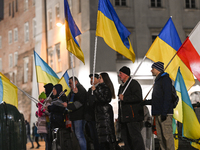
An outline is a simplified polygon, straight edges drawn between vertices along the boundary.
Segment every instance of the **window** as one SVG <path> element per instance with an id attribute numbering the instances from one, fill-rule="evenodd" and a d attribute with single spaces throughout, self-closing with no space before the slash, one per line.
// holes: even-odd
<path id="1" fill-rule="evenodd" d="M 14 55 L 14 66 L 17 66 L 18 58 L 18 52 L 15 52 Z"/>
<path id="2" fill-rule="evenodd" d="M 9 68 L 12 68 L 13 66 L 13 59 L 12 54 L 9 54 Z"/>
<path id="3" fill-rule="evenodd" d="M 152 35 L 152 44 L 157 37 L 157 35 Z"/>
<path id="4" fill-rule="evenodd" d="M 81 0 L 79 0 L 79 13 L 81 13 Z"/>
<path id="5" fill-rule="evenodd" d="M 11 3 L 9 3 L 9 16 L 11 16 Z"/>
<path id="6" fill-rule="evenodd" d="M 63 71 L 61 69 L 61 61 L 60 48 L 60 43 L 59 43 L 55 45 L 57 58 L 58 65 L 57 63 L 58 67 L 57 72 Z"/>
<path id="7" fill-rule="evenodd" d="M 12 3 L 12 17 L 14 17 L 14 0 Z"/>
<path id="8" fill-rule="evenodd" d="M 2 36 L 0 36 L 0 49 L 2 49 Z"/>
<path id="9" fill-rule="evenodd" d="M 161 0 L 151 0 L 151 7 L 161 7 Z"/>
<path id="10" fill-rule="evenodd" d="M 195 0 L 185 0 L 186 9 L 187 8 L 195 8 Z"/>
<path id="11" fill-rule="evenodd" d="M 29 41 L 29 23 L 27 21 L 24 25 L 24 41 L 27 42 Z"/>
<path id="12" fill-rule="evenodd" d="M 16 6 L 15 4 L 16 8 L 16 12 L 18 12 L 18 0 L 16 0 Z"/>
<path id="13" fill-rule="evenodd" d="M 0 58 L 0 72 L 2 72 L 2 58 Z"/>
<path id="14" fill-rule="evenodd" d="M 35 6 L 35 0 L 32 1 L 33 6 Z"/>
<path id="15" fill-rule="evenodd" d="M 48 21 L 49 19 L 48 23 L 49 21 L 49 30 L 53 29 L 52 28 L 52 11 L 50 9 L 48 12 L 48 18 L 49 16 Z"/>
<path id="16" fill-rule="evenodd" d="M 56 15 L 56 20 L 58 21 L 60 18 L 60 8 L 58 3 L 55 7 Z"/>
<path id="17" fill-rule="evenodd" d="M 12 31 L 11 29 L 8 33 L 8 41 L 10 45 L 12 42 Z"/>
<path id="18" fill-rule="evenodd" d="M 36 21 L 34 17 L 33 22 L 33 36 L 35 39 L 36 33 Z"/>
<path id="19" fill-rule="evenodd" d="M 17 71 L 14 71 L 13 74 L 13 81 L 16 85 L 17 81 Z"/>
<path id="20" fill-rule="evenodd" d="M 126 0 L 115 0 L 115 6 L 126 6 L 127 4 L 126 5 Z"/>
<path id="21" fill-rule="evenodd" d="M 53 70 L 53 50 L 51 46 L 49 49 L 48 47 L 48 64 Z"/>
<path id="22" fill-rule="evenodd" d="M 27 83 L 28 81 L 28 70 L 29 70 L 28 66 L 29 62 L 29 58 L 27 57 L 25 57 L 24 60 L 24 83 Z"/>
<path id="23" fill-rule="evenodd" d="M 128 60 L 126 57 L 117 52 L 116 55 L 117 53 L 117 60 Z"/>
<path id="24" fill-rule="evenodd" d="M 28 9 L 28 0 L 24 0 L 24 11 L 27 11 Z"/>
<path id="25" fill-rule="evenodd" d="M 14 28 L 14 41 L 17 42 L 18 40 L 18 28 Z"/>

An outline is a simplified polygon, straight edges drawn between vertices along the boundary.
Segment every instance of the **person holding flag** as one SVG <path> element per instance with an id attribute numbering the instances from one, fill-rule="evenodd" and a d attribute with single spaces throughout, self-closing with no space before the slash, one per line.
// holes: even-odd
<path id="1" fill-rule="evenodd" d="M 148 105 L 151 104 L 152 106 L 152 115 L 155 116 L 156 125 L 157 137 L 158 137 L 160 146 L 162 150 L 174 150 L 175 148 L 174 143 L 173 130 L 172 126 L 173 110 L 172 91 L 172 82 L 169 76 L 170 75 L 165 72 L 164 71 L 164 63 L 159 61 L 154 63 L 153 63 L 151 72 L 153 76 L 156 76 L 154 86 L 153 85 L 152 99 L 150 100 L 145 100 L 140 104 L 144 105 Z"/>

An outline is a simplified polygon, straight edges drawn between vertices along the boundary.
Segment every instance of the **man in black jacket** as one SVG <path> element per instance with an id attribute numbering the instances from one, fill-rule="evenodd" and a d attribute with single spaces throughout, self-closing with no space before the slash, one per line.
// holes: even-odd
<path id="1" fill-rule="evenodd" d="M 130 77 L 130 70 L 128 67 L 124 66 L 119 71 L 119 77 L 122 82 L 122 83 L 119 88 L 118 94 L 119 98 L 119 107 L 118 116 L 119 122 L 121 125 L 121 132 L 122 140 L 124 141 L 125 145 L 125 150 L 145 150 L 143 139 L 141 133 L 141 122 L 143 121 L 144 117 L 144 113 L 143 108 L 144 107 L 139 104 L 142 102 L 142 90 L 140 84 L 135 80 Z M 124 88 L 128 87 L 127 88 L 127 89 Z"/>
<path id="2" fill-rule="evenodd" d="M 168 74 L 164 72 L 164 63 L 160 62 L 156 62 L 152 64 L 152 69 L 151 71 L 153 76 L 157 76 L 156 77 L 153 89 L 152 98 L 151 100 L 146 100 L 141 103 L 146 104 L 151 104 L 152 106 L 152 115 L 155 116 L 157 136 L 162 150 L 174 150 L 174 142 L 172 124 L 173 111 L 172 92 L 172 82 Z"/>
<path id="3" fill-rule="evenodd" d="M 75 134 L 78 140 L 81 150 L 85 150 L 87 149 L 85 136 L 84 135 L 85 122 L 84 117 L 84 112 L 85 104 L 87 96 L 87 92 L 84 87 L 80 84 L 78 79 L 75 77 L 70 77 L 69 80 L 69 85 L 71 89 L 71 91 L 68 96 L 69 100 L 69 102 L 68 103 L 64 103 L 64 105 L 68 110 L 69 114 L 69 118 L 71 122 L 72 120 L 72 127 Z M 73 83 L 73 79 L 75 80 Z M 75 86 L 74 84 L 75 82 Z"/>

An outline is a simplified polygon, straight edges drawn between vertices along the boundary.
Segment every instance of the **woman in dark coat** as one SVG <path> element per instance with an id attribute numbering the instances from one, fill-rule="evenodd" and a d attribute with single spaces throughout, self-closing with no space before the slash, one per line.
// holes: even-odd
<path id="1" fill-rule="evenodd" d="M 92 86 L 92 90 L 94 91 L 95 101 L 96 102 L 95 107 L 95 117 L 96 125 L 98 136 L 99 141 L 101 148 L 101 149 L 110 150 L 115 150 L 117 145 L 116 142 L 115 132 L 114 127 L 114 122 L 113 109 L 111 105 L 108 103 L 110 103 L 112 98 L 115 98 L 114 90 L 113 85 L 107 73 L 101 73 L 100 76 L 99 81 L 100 79 L 98 87 Z"/>

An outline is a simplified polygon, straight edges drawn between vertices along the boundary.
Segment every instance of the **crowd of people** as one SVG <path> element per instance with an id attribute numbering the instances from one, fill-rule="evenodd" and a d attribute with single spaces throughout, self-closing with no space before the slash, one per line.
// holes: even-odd
<path id="1" fill-rule="evenodd" d="M 118 118 L 114 124 L 114 117 L 112 105 L 109 103 L 116 97 L 113 85 L 108 73 L 104 72 L 97 74 L 91 74 L 89 75 L 91 87 L 87 91 L 75 76 L 69 78 L 70 93 L 66 96 L 61 84 L 54 85 L 50 82 L 44 86 L 44 91 L 39 95 L 38 110 L 35 114 L 38 118 L 36 125 L 37 134 L 34 134 L 38 149 L 40 147 L 38 140 L 37 133 L 44 138 L 45 143 L 45 150 L 59 149 L 59 148 L 63 150 L 68 149 L 86 150 L 90 149 L 99 150 L 117 150 L 121 149 L 118 143 L 123 141 L 125 150 L 145 150 L 146 145 L 141 132 L 143 125 L 149 128 L 151 127 L 151 122 L 146 121 L 144 124 L 145 111 L 148 110 L 145 105 L 152 105 L 152 115 L 155 116 L 156 122 L 157 135 L 160 143 L 161 149 L 166 150 L 173 150 L 174 148 L 172 125 L 173 104 L 171 97 L 171 91 L 172 83 L 168 74 L 164 72 L 164 64 L 161 62 L 157 62 L 152 64 L 152 75 L 156 76 L 151 100 L 143 100 L 142 89 L 138 81 L 130 77 L 131 72 L 129 67 L 123 66 L 119 71 L 118 76 L 122 83 L 121 84 L 118 91 Z M 33 142 L 30 137 L 30 125 L 26 125 L 29 130 L 27 136 L 32 143 L 32 147 L 34 147 Z"/>

